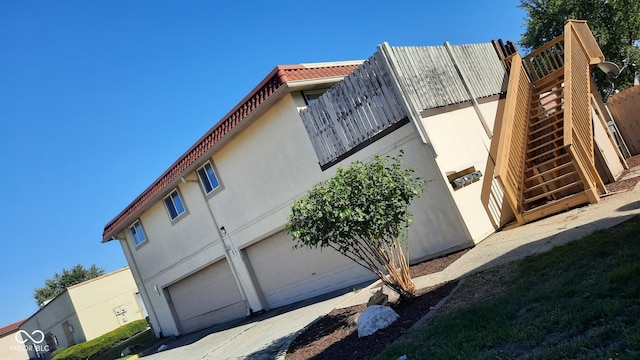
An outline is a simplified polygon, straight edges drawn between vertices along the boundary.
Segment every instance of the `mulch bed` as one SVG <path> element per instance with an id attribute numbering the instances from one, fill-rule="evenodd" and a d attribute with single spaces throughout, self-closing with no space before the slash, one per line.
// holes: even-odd
<path id="1" fill-rule="evenodd" d="M 334 310 L 314 323 L 297 336 L 289 347 L 286 357 L 287 360 L 356 359 L 369 359 L 380 353 L 383 349 L 408 331 L 416 322 L 422 318 L 441 300 L 450 294 L 458 282 L 451 282 L 429 288 L 421 289 L 416 293 L 416 297 L 393 306 L 400 318 L 389 327 L 381 330 L 370 336 L 359 338 L 357 332 L 357 316 L 366 308 L 365 304 Z M 410 270 L 412 277 L 420 276 L 441 271 L 468 251 L 464 250 L 446 256 L 411 266 Z"/>

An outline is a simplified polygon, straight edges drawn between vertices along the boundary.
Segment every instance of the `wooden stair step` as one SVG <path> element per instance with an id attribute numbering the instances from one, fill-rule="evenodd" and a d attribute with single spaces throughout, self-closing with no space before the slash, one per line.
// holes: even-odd
<path id="1" fill-rule="evenodd" d="M 525 161 L 528 162 L 532 162 L 547 155 L 551 154 L 557 151 L 562 150 L 565 148 L 563 147 L 559 147 L 541 153 L 534 156 L 530 158 L 526 158 Z M 563 154 L 560 154 L 556 156 L 559 156 Z"/>
<path id="2" fill-rule="evenodd" d="M 543 141 L 545 142 L 549 142 L 562 138 L 564 133 L 563 129 L 557 129 L 555 130 L 544 133 L 537 137 L 533 138 L 527 142 L 528 147 L 529 146 L 536 146 L 535 143 Z"/>
<path id="3" fill-rule="evenodd" d="M 566 153 L 557 156 L 551 159 L 541 163 L 540 164 L 536 164 L 525 169 L 525 172 L 534 170 L 535 167 L 540 167 L 548 165 L 554 162 L 562 162 L 563 165 L 565 162 L 572 163 L 568 160 L 571 160 L 569 152 L 564 152 Z"/>
<path id="4" fill-rule="evenodd" d="M 589 203 L 589 199 L 585 191 L 559 199 L 550 201 L 544 204 L 522 212 L 522 217 L 525 222 L 529 222 L 543 218 L 557 213 L 560 211 L 577 206 Z"/>
<path id="5" fill-rule="evenodd" d="M 546 186 L 553 186 L 553 184 L 569 178 L 575 176 L 580 176 L 574 171 L 558 176 L 557 176 L 550 180 L 542 182 L 532 186 L 525 186 L 525 188 L 522 192 L 526 193 L 539 189 Z M 579 181 L 573 181 L 574 184 L 578 182 Z"/>
<path id="6" fill-rule="evenodd" d="M 543 112 L 548 112 L 553 110 L 557 111 L 561 110 L 557 108 L 563 108 L 564 102 L 562 101 L 551 100 L 543 104 L 541 101 L 538 101 L 538 105 L 532 106 L 530 109 L 530 114 L 535 115 L 539 114 L 541 109 L 545 111 Z"/>
<path id="7" fill-rule="evenodd" d="M 550 197 L 555 194 L 565 191 L 573 187 L 584 184 L 582 180 L 580 180 L 563 186 L 544 193 L 544 194 L 537 195 L 529 198 L 524 198 L 523 200 L 523 204 L 529 204 L 541 199 Z"/>
<path id="8" fill-rule="evenodd" d="M 529 154 L 548 146 L 554 146 L 554 148 L 559 148 L 563 147 L 563 143 L 559 144 L 560 145 L 554 144 L 554 143 L 558 141 L 562 141 L 564 137 L 560 136 L 545 142 L 542 144 L 534 147 L 527 150 L 527 154 Z"/>
<path id="9" fill-rule="evenodd" d="M 530 129 L 529 134 L 528 136 L 533 137 L 538 137 L 533 135 L 548 129 L 553 126 L 558 126 L 554 131 L 564 130 L 563 129 L 563 119 L 556 119 L 556 121 L 551 122 L 536 129 Z"/>
<path id="10" fill-rule="evenodd" d="M 563 119 L 564 117 L 564 109 L 561 109 L 557 111 L 552 113 L 543 114 L 545 116 L 539 116 L 542 115 L 542 114 L 538 114 L 538 116 L 535 114 L 530 115 L 529 128 L 535 127 L 536 126 L 545 121 L 549 120 L 550 118 L 554 118 Z"/>
<path id="11" fill-rule="evenodd" d="M 549 175 L 556 171 L 563 170 L 574 165 L 572 162 L 565 162 L 548 170 L 538 173 L 535 174 L 525 179 L 524 182 L 530 181 L 544 176 Z M 525 172 L 528 171 L 533 171 L 534 169 L 532 168 L 530 169 L 526 169 Z M 536 167 L 544 166 L 544 162 L 543 164 L 537 165 Z M 553 161 L 552 159 L 550 162 Z"/>

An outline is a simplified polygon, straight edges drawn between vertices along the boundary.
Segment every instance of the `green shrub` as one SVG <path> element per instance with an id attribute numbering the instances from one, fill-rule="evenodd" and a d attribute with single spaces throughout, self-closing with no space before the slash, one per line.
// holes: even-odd
<path id="1" fill-rule="evenodd" d="M 92 340 L 57 350 L 53 353 L 52 360 L 78 360 L 91 359 L 104 352 L 110 349 L 115 345 L 143 331 L 147 328 L 147 323 L 145 319 L 135 321 L 114 330 Z"/>

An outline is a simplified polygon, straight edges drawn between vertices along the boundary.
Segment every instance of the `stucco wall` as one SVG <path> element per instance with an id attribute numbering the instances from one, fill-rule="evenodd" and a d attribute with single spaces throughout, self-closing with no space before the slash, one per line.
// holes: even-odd
<path id="1" fill-rule="evenodd" d="M 50 332 L 55 336 L 58 341 L 58 349 L 72 345 L 68 340 L 63 329 L 63 323 L 67 322 L 74 327 L 73 340 L 75 344 L 86 340 L 85 336 L 78 318 L 76 314 L 68 291 L 65 291 L 44 306 L 35 314 L 24 322 L 19 328 L 25 331 L 31 335 L 35 330 L 39 330 L 46 334 Z M 45 345 L 46 341 L 40 344 Z"/>
<path id="2" fill-rule="evenodd" d="M 87 341 L 93 339 L 130 322 L 144 318 L 142 311 L 137 302 L 136 295 L 138 290 L 131 273 L 128 267 L 107 275 L 68 289 L 76 313 Z M 116 314 L 116 309 L 125 310 L 124 314 Z"/>
<path id="3" fill-rule="evenodd" d="M 16 332 L 11 332 L 0 336 L 0 360 L 24 360 L 29 359 L 29 356 L 26 347 L 15 339 Z M 20 335 L 17 336 L 21 339 Z"/>
<path id="4" fill-rule="evenodd" d="M 491 140 L 487 134 L 474 107 L 468 106 L 463 108 L 422 118 L 423 123 L 438 154 L 436 160 L 443 178 L 452 173 L 458 172 L 473 166 L 477 170 L 482 171 L 483 178 L 486 174 Z M 452 194 L 467 227 L 469 234 L 475 242 L 479 242 L 487 236 L 495 231 L 494 227 L 481 200 L 482 185 L 484 178 L 476 182 L 456 190 L 451 185 L 447 184 L 447 191 Z M 493 130 L 498 104 L 497 100 L 478 105 L 489 128 Z"/>

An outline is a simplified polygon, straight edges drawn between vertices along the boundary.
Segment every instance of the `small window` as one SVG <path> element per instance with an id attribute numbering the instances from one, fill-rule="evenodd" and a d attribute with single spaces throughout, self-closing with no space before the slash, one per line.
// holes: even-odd
<path id="1" fill-rule="evenodd" d="M 140 245 L 141 244 L 147 240 L 141 224 L 139 220 L 136 220 L 133 225 L 131 225 L 129 229 L 132 236 L 134 240 L 136 246 Z"/>
<path id="2" fill-rule="evenodd" d="M 307 90 L 302 92 L 306 103 L 308 105 L 310 105 L 316 101 L 319 97 L 325 93 L 328 89 L 324 88 L 326 89 Z"/>
<path id="3" fill-rule="evenodd" d="M 177 189 L 174 189 L 168 196 L 164 198 L 164 202 L 171 218 L 171 220 L 175 220 L 177 218 L 185 212 L 184 206 Z"/>
<path id="4" fill-rule="evenodd" d="M 207 162 L 205 165 L 198 169 L 198 174 L 199 178 L 204 190 L 207 195 L 211 193 L 215 190 L 220 187 L 220 185 L 214 170 L 210 162 Z"/>

